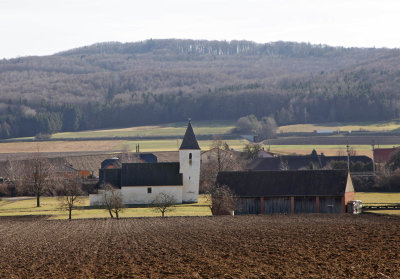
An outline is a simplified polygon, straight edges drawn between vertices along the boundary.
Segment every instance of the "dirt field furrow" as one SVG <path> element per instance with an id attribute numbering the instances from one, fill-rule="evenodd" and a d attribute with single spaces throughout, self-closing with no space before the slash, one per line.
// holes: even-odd
<path id="1" fill-rule="evenodd" d="M 116 220 L 106 219 L 74 220 L 48 220 L 41 218 L 0 218 L 0 278 L 264 278 L 400 278 L 400 218 L 365 214 L 357 216 L 347 215 L 294 215 L 210 217 L 141 218 Z"/>

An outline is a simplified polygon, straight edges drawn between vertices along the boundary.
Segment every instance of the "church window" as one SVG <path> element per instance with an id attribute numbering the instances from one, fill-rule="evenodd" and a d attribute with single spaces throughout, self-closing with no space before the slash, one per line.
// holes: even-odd
<path id="1" fill-rule="evenodd" d="M 189 165 L 192 165 L 192 153 L 189 153 Z"/>
<path id="2" fill-rule="evenodd" d="M 150 194 L 152 193 L 152 188 L 150 187 L 147 188 L 147 193 Z"/>

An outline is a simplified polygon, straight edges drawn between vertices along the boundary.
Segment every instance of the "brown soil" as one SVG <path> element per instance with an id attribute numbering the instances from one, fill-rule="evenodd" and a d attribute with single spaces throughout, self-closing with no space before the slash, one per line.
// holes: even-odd
<path id="1" fill-rule="evenodd" d="M 113 220 L 109 219 L 61 221 L 53 221 L 37 218 L 0 218 L 0 278 L 145 278 L 149 277 L 156 278 L 164 277 L 175 278 L 400 278 L 400 218 L 369 215 L 358 216 L 346 215 L 330 215 L 262 216 L 150 218 Z"/>

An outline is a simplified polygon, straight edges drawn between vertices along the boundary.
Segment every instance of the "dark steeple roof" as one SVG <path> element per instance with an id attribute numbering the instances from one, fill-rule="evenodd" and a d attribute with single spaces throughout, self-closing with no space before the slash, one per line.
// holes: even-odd
<path id="1" fill-rule="evenodd" d="M 190 121 L 190 119 L 181 145 L 180 148 L 180 150 L 185 149 L 200 149 Z"/>

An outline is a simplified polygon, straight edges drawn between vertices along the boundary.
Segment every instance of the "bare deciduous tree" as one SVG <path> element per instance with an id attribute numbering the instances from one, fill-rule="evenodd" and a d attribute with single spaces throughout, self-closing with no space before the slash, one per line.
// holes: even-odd
<path id="1" fill-rule="evenodd" d="M 116 218 L 119 219 L 119 213 L 123 210 L 124 206 L 121 193 L 120 190 L 116 189 L 111 185 L 110 184 L 106 184 L 102 186 L 103 190 L 103 201 L 109 213 L 111 218 L 114 218 L 113 212 L 114 213 Z"/>
<path id="2" fill-rule="evenodd" d="M 164 217 L 164 216 L 167 211 L 171 211 L 175 210 L 174 205 L 176 202 L 175 198 L 173 196 L 163 192 L 159 194 L 158 194 L 155 200 L 152 201 L 150 205 L 153 209 L 154 211 L 159 212 L 163 215 L 161 216 Z"/>
<path id="3" fill-rule="evenodd" d="M 21 191 L 20 187 L 22 181 L 21 180 L 23 173 L 24 168 L 23 167 L 21 163 L 21 162 L 14 160 L 7 160 L 5 166 L 5 179 L 6 177 L 8 191 L 11 196 L 15 195 L 17 192 Z"/>
<path id="4" fill-rule="evenodd" d="M 231 151 L 227 143 L 219 138 L 215 138 L 210 148 L 209 153 L 209 159 L 201 165 L 200 182 L 200 188 L 203 193 L 208 191 L 215 183 L 218 172 L 223 171 L 236 170 L 240 170 L 244 169 L 245 165 L 245 161 L 237 152 Z"/>
<path id="5" fill-rule="evenodd" d="M 69 214 L 69 220 L 73 219 L 72 218 L 72 210 L 76 207 L 76 203 L 78 203 L 80 195 L 82 195 L 82 187 L 80 182 L 76 180 L 64 179 L 60 182 L 62 187 L 61 192 L 62 196 L 60 198 L 61 204 L 62 202 L 62 207 L 68 210 Z"/>
<path id="6" fill-rule="evenodd" d="M 31 194 L 35 195 L 37 199 L 37 207 L 40 207 L 40 197 L 53 185 L 54 179 L 54 169 L 47 158 L 42 157 L 39 152 L 33 156 L 35 157 L 25 163 L 24 170 L 22 176 L 22 182 Z"/>
<path id="7" fill-rule="evenodd" d="M 247 159 L 252 160 L 256 158 L 257 158 L 258 154 L 263 148 L 261 144 L 254 144 L 248 143 L 250 144 L 245 145 L 244 150 L 243 150 L 245 153 Z"/>

